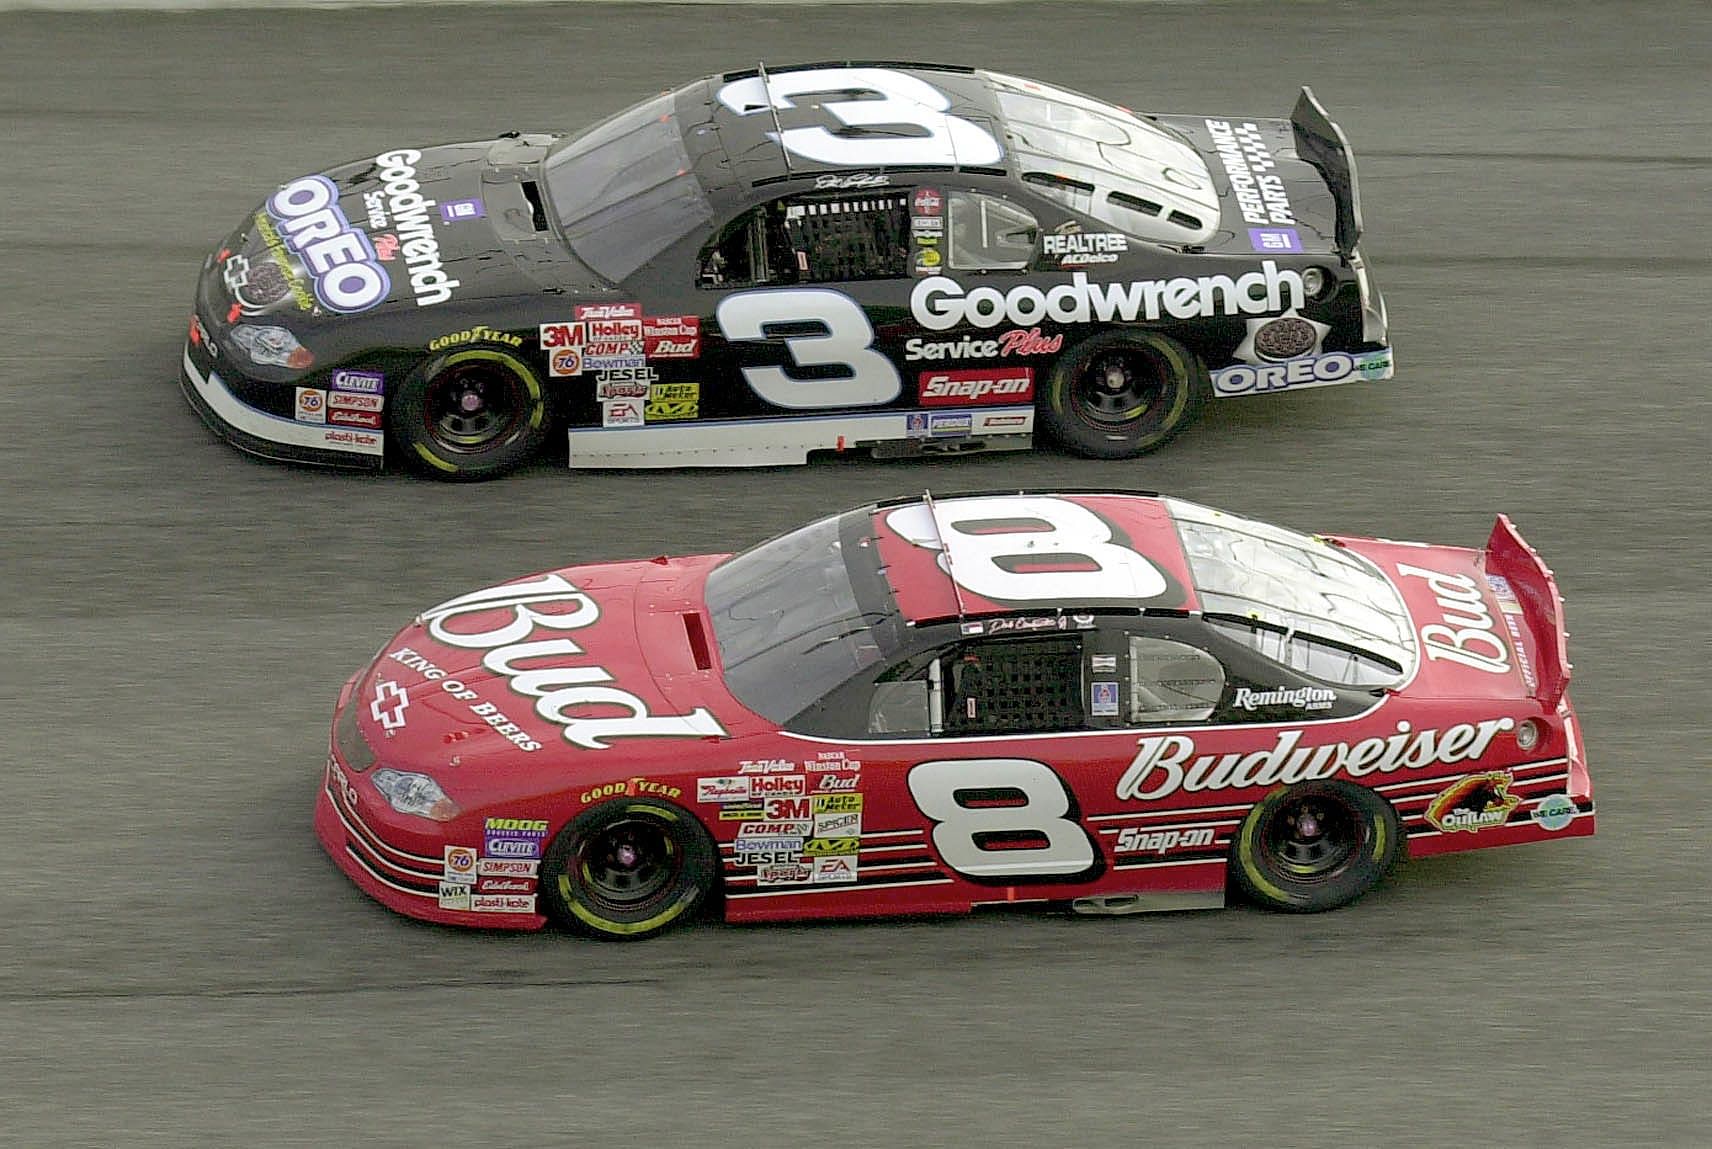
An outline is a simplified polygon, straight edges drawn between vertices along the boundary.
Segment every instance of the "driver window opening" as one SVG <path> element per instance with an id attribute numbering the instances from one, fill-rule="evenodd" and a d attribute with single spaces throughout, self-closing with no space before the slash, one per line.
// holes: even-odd
<path id="1" fill-rule="evenodd" d="M 1141 726 L 1164 723 L 1204 721 L 1211 716 L 1224 692 L 1225 684 L 1224 668 L 1217 658 L 1204 650 L 1171 640 L 1132 635 L 1129 640 L 1130 687 L 1129 722 Z"/>
<path id="2" fill-rule="evenodd" d="M 907 276 L 910 261 L 908 195 L 896 193 L 885 195 L 821 198 L 801 197 L 776 201 L 746 214 L 725 230 L 703 257 L 699 284 L 709 288 L 775 284 L 806 284 Z"/>
<path id="3" fill-rule="evenodd" d="M 1085 725 L 1082 698 L 1082 644 L 1077 636 L 970 644 L 945 660 L 942 668 L 944 695 L 944 732 L 949 735 L 1028 733 L 1081 728 Z"/>
<path id="4" fill-rule="evenodd" d="M 967 192 L 952 192 L 948 197 L 949 234 L 946 260 L 952 269 L 975 271 L 1025 269 L 1033 259 L 1039 231 L 1036 219 L 1023 208 L 998 198 Z"/>

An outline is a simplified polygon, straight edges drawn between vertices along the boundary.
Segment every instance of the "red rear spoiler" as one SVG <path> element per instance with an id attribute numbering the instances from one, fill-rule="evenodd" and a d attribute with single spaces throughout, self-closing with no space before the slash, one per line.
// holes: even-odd
<path id="1" fill-rule="evenodd" d="M 1549 711 L 1554 710 L 1563 696 L 1571 676 L 1571 665 L 1568 658 L 1563 602 L 1552 573 L 1537 553 L 1521 536 L 1507 516 L 1499 514 L 1486 547 L 1486 571 L 1507 580 L 1521 604 L 1523 618 L 1533 637 L 1538 654 L 1536 699 Z"/>

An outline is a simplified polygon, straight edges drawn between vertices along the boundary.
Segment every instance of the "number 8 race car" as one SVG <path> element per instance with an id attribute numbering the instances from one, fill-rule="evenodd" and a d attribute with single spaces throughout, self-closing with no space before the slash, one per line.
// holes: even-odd
<path id="1" fill-rule="evenodd" d="M 1332 909 L 1365 893 L 1394 859 L 1594 833 L 1593 793 L 1571 703 L 1562 608 L 1551 573 L 1502 516 L 1483 551 L 1298 533 L 1144 493 L 1055 493 L 912 498 L 837 514 L 739 554 L 569 567 L 460 596 L 425 611 L 342 688 L 315 823 L 328 854 L 363 891 L 404 914 L 452 924 L 531 929 L 551 921 L 600 938 L 646 937 L 719 900 L 729 921 L 966 912 L 981 906 L 1048 902 L 1095 914 L 1221 906 L 1229 880 L 1260 905 L 1299 912 Z"/>
<path id="2" fill-rule="evenodd" d="M 226 439 L 254 454 L 325 464 L 379 467 L 387 455 L 442 478 L 486 478 L 531 458 L 563 427 L 571 466 L 731 466 L 803 462 L 812 451 L 865 448 L 884 456 L 1030 446 L 1037 426 L 1067 448 L 1094 457 L 1128 457 L 1159 447 L 1192 420 L 1208 395 L 1241 396 L 1392 376 L 1385 308 L 1357 249 L 1361 220 L 1354 164 L 1343 136 L 1306 88 L 1289 120 L 1142 115 L 1062 89 L 994 72 L 937 65 L 814 65 L 711 76 L 633 107 L 575 138 L 510 132 L 493 141 L 400 149 L 284 184 L 204 261 L 180 381 L 190 404 Z"/>

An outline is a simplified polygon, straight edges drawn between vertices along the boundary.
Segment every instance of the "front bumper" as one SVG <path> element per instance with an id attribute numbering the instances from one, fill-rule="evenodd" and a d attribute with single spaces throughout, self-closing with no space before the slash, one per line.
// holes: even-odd
<path id="1" fill-rule="evenodd" d="M 299 388 L 289 384 L 270 384 L 238 375 L 223 361 L 217 368 L 213 359 L 187 341 L 179 375 L 180 387 L 190 405 L 215 433 L 239 449 L 259 457 L 325 466 L 377 470 L 384 464 L 384 435 L 379 431 L 304 422 L 276 413 L 277 409 L 293 410 Z M 264 397 L 261 392 L 278 392 Z M 264 409 L 263 402 L 276 410 Z"/>

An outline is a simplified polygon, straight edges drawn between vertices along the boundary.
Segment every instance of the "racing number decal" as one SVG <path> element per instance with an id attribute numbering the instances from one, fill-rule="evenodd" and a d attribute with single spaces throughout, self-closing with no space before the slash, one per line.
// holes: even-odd
<path id="1" fill-rule="evenodd" d="M 791 154 L 822 164 L 848 166 L 994 164 L 1004 155 L 992 134 L 971 121 L 945 114 L 951 100 L 937 88 L 911 75 L 881 68 L 826 68 L 785 72 L 762 79 L 759 75 L 725 84 L 718 93 L 718 100 L 739 117 L 795 107 L 792 97 L 818 93 L 873 97 L 832 100 L 822 105 L 838 122 L 837 131 L 856 129 L 847 135 L 830 132 L 824 125 L 767 132 Z M 881 130 L 870 136 L 861 135 L 863 129 L 905 126 L 927 134 L 894 134 Z"/>
<path id="2" fill-rule="evenodd" d="M 1166 578 L 1145 556 L 1113 542 L 1110 525 L 1089 509 L 1061 498 L 995 499 L 972 498 L 951 500 L 932 508 L 923 502 L 891 511 L 886 524 L 911 544 L 940 552 L 939 564 L 964 589 L 996 602 L 1071 601 L 1156 598 L 1168 590 Z M 948 564 L 941 545 L 956 535 L 956 565 Z"/>
<path id="3" fill-rule="evenodd" d="M 818 322 L 826 328 L 824 333 L 781 337 L 798 367 L 840 366 L 848 373 L 840 378 L 795 379 L 779 366 L 743 366 L 742 373 L 753 390 L 766 402 L 782 408 L 805 409 L 876 405 L 893 401 L 901 391 L 901 377 L 892 363 L 872 347 L 874 332 L 862 307 L 846 295 L 825 288 L 743 292 L 724 298 L 715 314 L 724 337 L 732 342 L 766 340 L 768 325 Z"/>
<path id="4" fill-rule="evenodd" d="M 1035 760 L 1002 758 L 929 761 L 915 766 L 908 775 L 908 788 L 922 814 L 935 823 L 931 840 L 945 862 L 960 874 L 977 879 L 1066 879 L 1090 876 L 1097 860 L 1094 845 L 1081 825 L 1069 817 L 1072 796 L 1067 786 L 1049 766 Z"/>

